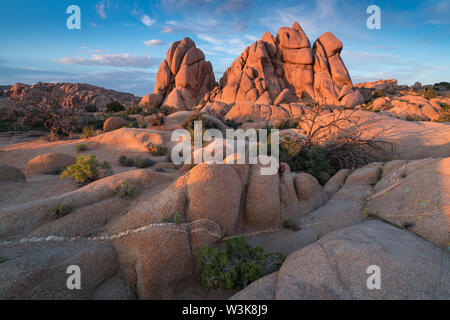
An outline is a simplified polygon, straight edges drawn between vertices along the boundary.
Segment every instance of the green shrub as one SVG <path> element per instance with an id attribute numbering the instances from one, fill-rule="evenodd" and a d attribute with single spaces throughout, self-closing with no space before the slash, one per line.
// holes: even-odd
<path id="1" fill-rule="evenodd" d="M 86 126 L 92 126 L 97 130 L 102 129 L 105 121 L 106 120 L 98 118 L 92 115 L 89 115 L 82 118 L 80 124 L 81 131 Z"/>
<path id="2" fill-rule="evenodd" d="M 51 214 L 56 218 L 60 218 L 72 212 L 73 208 L 70 205 L 60 204 L 59 205 L 53 208 L 48 209 L 47 212 Z"/>
<path id="3" fill-rule="evenodd" d="M 125 181 L 121 183 L 115 188 L 115 193 L 121 197 L 122 198 L 129 198 L 133 197 L 136 191 L 136 186 L 133 184 L 126 181 Z"/>
<path id="4" fill-rule="evenodd" d="M 119 157 L 118 161 L 120 166 L 129 167 L 130 167 L 134 166 L 134 162 L 133 158 L 127 158 L 127 157 L 123 155 Z"/>
<path id="5" fill-rule="evenodd" d="M 212 121 L 207 117 L 203 114 L 199 112 L 194 112 L 186 118 L 182 124 L 182 127 L 188 130 L 193 130 L 194 128 L 194 122 L 199 121 L 203 122 L 202 123 L 202 128 L 207 129 L 220 129 L 216 124 L 216 123 Z"/>
<path id="6" fill-rule="evenodd" d="M 87 125 L 83 127 L 82 132 L 84 138 L 91 138 L 91 137 L 95 136 L 96 127 L 95 129 L 94 125 Z"/>
<path id="7" fill-rule="evenodd" d="M 143 108 L 137 105 L 135 105 L 127 107 L 125 112 L 127 115 L 138 114 L 142 113 L 143 112 Z"/>
<path id="8" fill-rule="evenodd" d="M 437 93 L 435 89 L 431 88 L 426 88 L 421 91 L 422 95 L 426 98 L 429 99 L 437 97 L 438 94 Z"/>
<path id="9" fill-rule="evenodd" d="M 146 146 L 146 147 L 149 153 L 153 156 L 164 156 L 168 153 L 168 149 L 164 146 L 160 145 L 155 145 L 151 143 Z"/>
<path id="10" fill-rule="evenodd" d="M 129 158 L 123 155 L 119 157 L 118 161 L 120 165 L 126 167 L 130 167 L 145 168 L 153 166 L 156 163 L 152 160 L 147 158 L 142 158 L 138 156 L 136 157 L 131 157 Z"/>
<path id="11" fill-rule="evenodd" d="M 6 262 L 8 259 L 4 257 L 0 256 L 0 264 Z"/>
<path id="12" fill-rule="evenodd" d="M 98 111 L 97 107 L 94 105 L 88 105 L 84 106 L 84 108 L 85 112 L 89 112 L 93 113 Z"/>
<path id="13" fill-rule="evenodd" d="M 137 157 L 134 162 L 134 166 L 138 168 L 147 168 L 152 166 L 156 164 L 155 163 L 153 160 L 147 158 L 143 158 Z"/>
<path id="14" fill-rule="evenodd" d="M 297 128 L 298 124 L 298 119 L 293 118 L 291 119 L 283 120 L 279 122 L 274 125 L 274 129 L 282 130 L 286 129 Z"/>
<path id="15" fill-rule="evenodd" d="M 175 213 L 172 217 L 163 219 L 162 222 L 163 223 L 174 223 L 178 225 L 180 225 L 182 222 L 182 217 L 180 213 L 179 212 L 175 212 Z"/>
<path id="16" fill-rule="evenodd" d="M 160 112 L 167 116 L 168 115 L 176 111 L 176 109 L 170 107 L 165 105 L 164 105 L 159 108 L 159 110 Z"/>
<path id="17" fill-rule="evenodd" d="M 203 286 L 213 289 L 240 289 L 244 288 L 254 281 L 269 273 L 276 271 L 280 267 L 283 262 L 285 257 L 281 253 L 271 254 L 264 254 L 262 247 L 253 247 L 247 244 L 242 236 L 227 241 L 224 251 L 216 248 L 212 248 L 205 246 L 201 248 L 198 254 L 198 262 L 201 269 L 200 281 Z"/>
<path id="18" fill-rule="evenodd" d="M 84 155 L 78 157 L 76 163 L 68 167 L 61 173 L 60 178 L 71 178 L 76 181 L 80 183 L 92 182 L 98 179 L 100 173 L 99 170 L 102 169 L 107 169 L 112 167 L 106 161 L 101 164 L 97 161 L 95 155 L 87 156 L 82 156 Z"/>
<path id="19" fill-rule="evenodd" d="M 225 125 L 231 128 L 236 129 L 237 129 L 242 126 L 242 123 L 236 121 L 232 119 L 225 119 L 224 122 Z"/>
<path id="20" fill-rule="evenodd" d="M 5 123 L 0 121 L 0 132 L 5 132 L 9 131 L 9 128 Z"/>
<path id="21" fill-rule="evenodd" d="M 88 150 L 88 145 L 86 144 L 78 144 L 75 146 L 78 152 L 84 152 Z"/>
<path id="22" fill-rule="evenodd" d="M 117 101 L 112 101 L 106 105 L 107 112 L 117 112 L 125 110 L 125 107 Z"/>
<path id="23" fill-rule="evenodd" d="M 290 219 L 283 222 L 283 227 L 287 229 L 289 229 L 293 231 L 297 231 L 301 229 L 300 228 L 295 221 L 294 221 Z"/>
<path id="24" fill-rule="evenodd" d="M 296 171 L 303 171 L 315 177 L 319 182 L 324 183 L 321 173 L 325 172 L 332 176 L 339 168 L 333 164 L 331 159 L 328 158 L 326 148 L 324 147 L 313 145 L 303 145 L 300 140 L 291 137 L 287 137 L 282 141 L 280 143 L 280 162 L 284 162 L 288 164 L 293 172 Z"/>

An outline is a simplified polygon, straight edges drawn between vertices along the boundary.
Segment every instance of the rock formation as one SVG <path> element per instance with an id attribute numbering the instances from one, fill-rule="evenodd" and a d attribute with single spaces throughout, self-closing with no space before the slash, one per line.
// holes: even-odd
<path id="1" fill-rule="evenodd" d="M 40 82 L 33 85 L 28 85 L 20 83 L 16 83 L 3 93 L 13 101 L 20 102 L 35 101 L 36 99 L 41 100 L 47 98 L 56 99 L 64 107 L 74 108 L 89 105 L 95 105 L 100 108 L 105 107 L 109 102 L 116 101 L 124 105 L 130 105 L 137 99 L 133 94 L 118 92 L 87 84 L 73 83 L 42 83 Z"/>
<path id="2" fill-rule="evenodd" d="M 287 103 L 297 100 L 315 100 L 322 104 L 339 104 L 338 97 L 343 87 L 347 85 L 351 88 L 352 84 L 349 74 L 340 56 L 342 49 L 342 43 L 331 33 L 327 32 L 318 39 L 311 48 L 310 41 L 298 23 L 296 21 L 291 28 L 286 27 L 280 28 L 275 38 L 267 31 L 261 40 L 257 41 L 247 48 L 225 73 L 220 82 L 220 86 L 205 96 L 206 100 L 230 103 L 237 103 L 250 102 L 256 104 L 276 104 Z"/>
<path id="3" fill-rule="evenodd" d="M 202 51 L 196 47 L 195 43 L 189 38 L 184 39 L 173 43 L 167 52 L 166 59 L 161 64 L 158 71 L 156 79 L 156 83 L 153 94 L 146 95 L 141 101 L 141 105 L 155 107 L 162 105 L 178 109 L 186 109 L 199 103 L 206 93 L 213 89 L 215 83 L 215 79 L 211 63 L 205 60 L 205 57 Z"/>

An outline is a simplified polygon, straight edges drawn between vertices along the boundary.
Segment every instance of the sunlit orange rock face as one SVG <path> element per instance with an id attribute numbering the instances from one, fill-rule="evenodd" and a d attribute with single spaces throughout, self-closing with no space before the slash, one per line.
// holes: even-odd
<path id="1" fill-rule="evenodd" d="M 178 109 L 186 109 L 199 103 L 206 93 L 213 89 L 215 82 L 215 78 L 211 63 L 205 60 L 205 57 L 202 51 L 196 47 L 195 43 L 189 38 L 184 39 L 173 43 L 167 52 L 166 59 L 161 64 L 158 71 L 154 90 L 154 94 L 147 95 L 141 100 L 141 105 L 158 107 L 161 103 L 166 106 Z"/>
<path id="2" fill-rule="evenodd" d="M 297 100 L 314 100 L 323 104 L 339 104 L 338 99 L 339 93 L 345 85 L 352 87 L 352 82 L 348 72 L 340 56 L 343 47 L 341 42 L 331 33 L 327 32 L 317 39 L 312 48 L 308 38 L 298 23 L 296 21 L 291 28 L 287 27 L 280 28 L 275 38 L 267 31 L 261 39 L 250 46 L 236 59 L 220 81 L 219 87 L 214 89 L 205 99 L 212 101 L 219 101 L 227 103 L 238 103 L 249 102 L 257 104 L 272 104 L 287 103 Z"/>

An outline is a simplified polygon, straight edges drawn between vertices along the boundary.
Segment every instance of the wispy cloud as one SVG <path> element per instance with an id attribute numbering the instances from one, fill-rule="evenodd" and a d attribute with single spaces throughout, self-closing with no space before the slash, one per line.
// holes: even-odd
<path id="1" fill-rule="evenodd" d="M 107 15 L 105 11 L 105 3 L 106 2 L 102 1 L 98 3 L 97 3 L 95 7 L 96 9 L 97 14 L 103 19 L 106 19 L 107 17 Z"/>
<path id="2" fill-rule="evenodd" d="M 121 67 L 144 68 L 142 69 L 150 68 L 154 66 L 159 64 L 162 60 L 147 56 L 143 55 L 143 56 L 132 55 L 127 53 L 123 54 L 95 54 L 88 58 L 76 57 L 73 58 L 69 57 L 65 57 L 57 61 L 62 64 L 83 65 L 95 65 L 100 66 Z"/>
<path id="3" fill-rule="evenodd" d="M 198 38 L 208 42 L 215 45 L 218 45 L 222 43 L 222 41 L 211 36 L 204 34 L 198 34 L 197 36 Z"/>
<path id="4" fill-rule="evenodd" d="M 146 41 L 143 43 L 147 46 L 161 46 L 167 44 L 163 41 L 158 39 L 153 39 Z"/>

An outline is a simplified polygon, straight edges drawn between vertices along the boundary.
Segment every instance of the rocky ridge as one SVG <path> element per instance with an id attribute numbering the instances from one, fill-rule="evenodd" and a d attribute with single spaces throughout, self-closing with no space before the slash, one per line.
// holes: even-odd
<path id="1" fill-rule="evenodd" d="M 33 85 L 28 85 L 20 83 L 16 83 L 8 89 L 4 91 L 4 95 L 13 101 L 19 103 L 39 100 L 40 101 L 45 98 L 55 99 L 60 102 L 61 106 L 71 108 L 75 108 L 90 105 L 94 105 L 100 108 L 105 107 L 109 102 L 116 101 L 124 105 L 129 105 L 139 101 L 133 94 L 114 91 L 100 87 L 87 84 L 75 83 L 42 83 L 40 82 Z"/>

